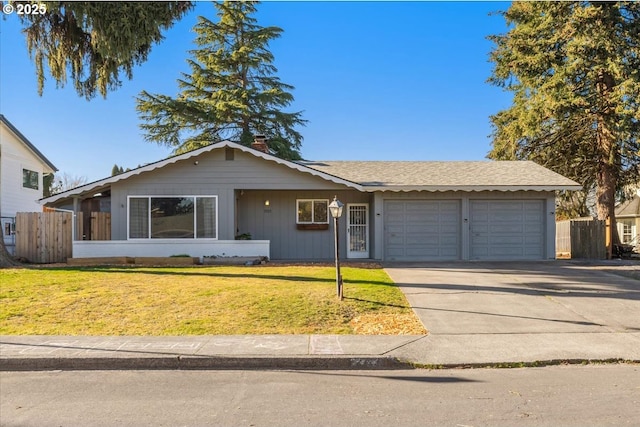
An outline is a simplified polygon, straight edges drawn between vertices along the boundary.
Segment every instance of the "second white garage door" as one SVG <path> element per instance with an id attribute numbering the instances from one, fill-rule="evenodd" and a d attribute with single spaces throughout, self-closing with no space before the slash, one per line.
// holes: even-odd
<path id="1" fill-rule="evenodd" d="M 391 261 L 418 261 L 441 260 L 455 260 L 460 259 L 461 233 L 461 207 L 460 200 L 425 201 L 386 201 L 384 206 L 385 219 L 384 223 L 385 235 L 385 259 Z"/>
<path id="2" fill-rule="evenodd" d="M 470 259 L 475 260 L 538 260 L 544 258 L 544 238 L 545 234 L 543 200 L 525 200 L 501 201 L 471 200 L 470 205 Z"/>

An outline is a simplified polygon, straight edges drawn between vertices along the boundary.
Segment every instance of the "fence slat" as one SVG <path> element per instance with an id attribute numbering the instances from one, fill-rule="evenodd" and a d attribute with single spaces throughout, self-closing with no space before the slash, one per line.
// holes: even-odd
<path id="1" fill-rule="evenodd" d="M 560 221 L 556 223 L 556 250 L 557 256 L 564 256 L 569 253 L 570 258 L 576 259 L 580 258 L 585 259 L 606 259 L 605 229 L 605 221 L 597 220 L 590 218 L 580 218 L 578 219 Z"/>
<path id="2" fill-rule="evenodd" d="M 35 263 L 44 263 L 65 262 L 72 255 L 72 214 L 65 212 L 21 212 L 16 214 L 16 255 Z"/>
<path id="3" fill-rule="evenodd" d="M 91 227 L 90 240 L 111 240 L 111 214 L 107 212 L 91 212 Z"/>

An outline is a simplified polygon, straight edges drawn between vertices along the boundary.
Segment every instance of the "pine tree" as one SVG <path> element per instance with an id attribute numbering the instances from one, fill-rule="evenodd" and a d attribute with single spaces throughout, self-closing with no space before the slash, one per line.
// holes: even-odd
<path id="1" fill-rule="evenodd" d="M 615 194 L 627 184 L 639 180 L 640 80 L 640 3 L 626 2 L 575 2 L 514 2 L 503 15 L 511 29 L 505 34 L 489 37 L 496 45 L 490 56 L 495 66 L 490 82 L 514 93 L 513 106 L 491 117 L 494 130 L 492 148 L 489 157 L 496 159 L 531 159 L 580 182 L 587 192 L 595 187 L 598 219 L 611 218 L 615 224 Z"/>
<path id="2" fill-rule="evenodd" d="M 106 98 L 108 91 L 117 89 L 121 84 L 120 75 L 124 74 L 131 80 L 133 66 L 145 61 L 153 45 L 163 39 L 162 31 L 169 28 L 194 6 L 190 1 L 140 2 L 63 2 L 40 2 L 45 13 L 18 15 L 24 24 L 28 50 L 35 61 L 38 83 L 38 93 L 42 95 L 45 78 L 45 65 L 59 88 L 65 86 L 69 74 L 79 95 L 89 100 L 96 96 L 97 91 Z"/>
<path id="3" fill-rule="evenodd" d="M 122 166 L 118 166 L 117 164 L 114 164 L 113 168 L 112 166 L 111 176 L 115 176 L 124 173 L 124 170 Z"/>
<path id="4" fill-rule="evenodd" d="M 260 27 L 251 15 L 256 11 L 255 2 L 227 1 L 215 4 L 219 21 L 215 22 L 200 16 L 195 27 L 197 49 L 191 50 L 192 59 L 187 60 L 192 71 L 177 81 L 181 91 L 175 99 L 165 95 L 153 95 L 143 90 L 138 99 L 137 110 L 141 119 L 146 122 L 140 126 L 145 131 L 147 140 L 175 148 L 175 154 L 188 151 L 223 140 L 229 140 L 249 146 L 255 134 L 265 135 L 269 141 L 269 146 L 278 156 L 288 159 L 299 159 L 302 136 L 295 128 L 306 123 L 301 117 L 301 112 L 287 112 L 281 111 L 293 102 L 291 91 L 293 87 L 280 81 L 275 75 L 274 56 L 268 49 L 269 42 L 280 36 L 282 29 L 275 27 Z"/>

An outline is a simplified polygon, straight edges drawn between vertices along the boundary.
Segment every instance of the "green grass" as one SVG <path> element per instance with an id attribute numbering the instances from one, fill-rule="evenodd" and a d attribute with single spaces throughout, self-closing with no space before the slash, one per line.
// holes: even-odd
<path id="1" fill-rule="evenodd" d="M 29 268 L 0 270 L 0 335 L 163 335 L 240 334 L 420 334 L 425 332 L 401 293 L 382 269 L 343 268 L 345 299 L 341 302 L 336 298 L 335 271 L 332 267 L 303 266 L 265 266 L 259 267 L 134 268 L 126 267 L 64 268 Z"/>

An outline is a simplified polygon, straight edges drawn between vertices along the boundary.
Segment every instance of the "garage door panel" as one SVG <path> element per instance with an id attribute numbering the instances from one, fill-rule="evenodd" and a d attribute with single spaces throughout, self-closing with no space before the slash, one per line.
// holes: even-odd
<path id="1" fill-rule="evenodd" d="M 528 235 L 524 237 L 525 244 L 530 245 L 538 245 L 542 246 L 544 242 L 543 236 L 541 235 Z"/>
<path id="2" fill-rule="evenodd" d="M 428 235 L 411 235 L 406 238 L 406 245 L 423 246 L 428 246 L 432 245 L 435 246 L 439 244 L 439 240 L 438 236 Z"/>
<path id="3" fill-rule="evenodd" d="M 505 223 L 503 224 L 491 224 L 489 227 L 489 232 L 493 235 L 498 235 L 502 234 L 504 235 L 516 233 L 522 233 L 523 231 L 524 224 L 517 224 Z"/>
<path id="4" fill-rule="evenodd" d="M 534 259 L 542 259 L 544 255 L 544 234 L 545 227 L 543 210 L 544 202 L 540 200 L 486 201 L 472 201 L 470 203 L 471 232 L 470 241 L 470 258 L 483 260 Z"/>
<path id="5" fill-rule="evenodd" d="M 440 244 L 444 245 L 448 247 L 457 247 L 459 243 L 459 239 L 458 235 L 441 235 L 440 238 Z"/>
<path id="6" fill-rule="evenodd" d="M 385 201 L 385 217 L 384 221 L 385 235 L 385 259 L 399 261 L 442 260 L 454 260 L 460 258 L 461 224 L 461 209 L 459 200 L 449 201 L 396 201 Z"/>
<path id="7" fill-rule="evenodd" d="M 524 236 L 504 235 L 499 236 L 490 236 L 489 240 L 489 244 L 494 245 L 498 245 L 507 247 L 511 246 L 516 248 L 521 247 L 524 243 Z"/>
<path id="8" fill-rule="evenodd" d="M 407 234 L 413 234 L 423 236 L 432 234 L 436 234 L 439 232 L 439 228 L 437 225 L 427 224 L 420 225 L 418 224 L 408 224 L 405 229 Z"/>

